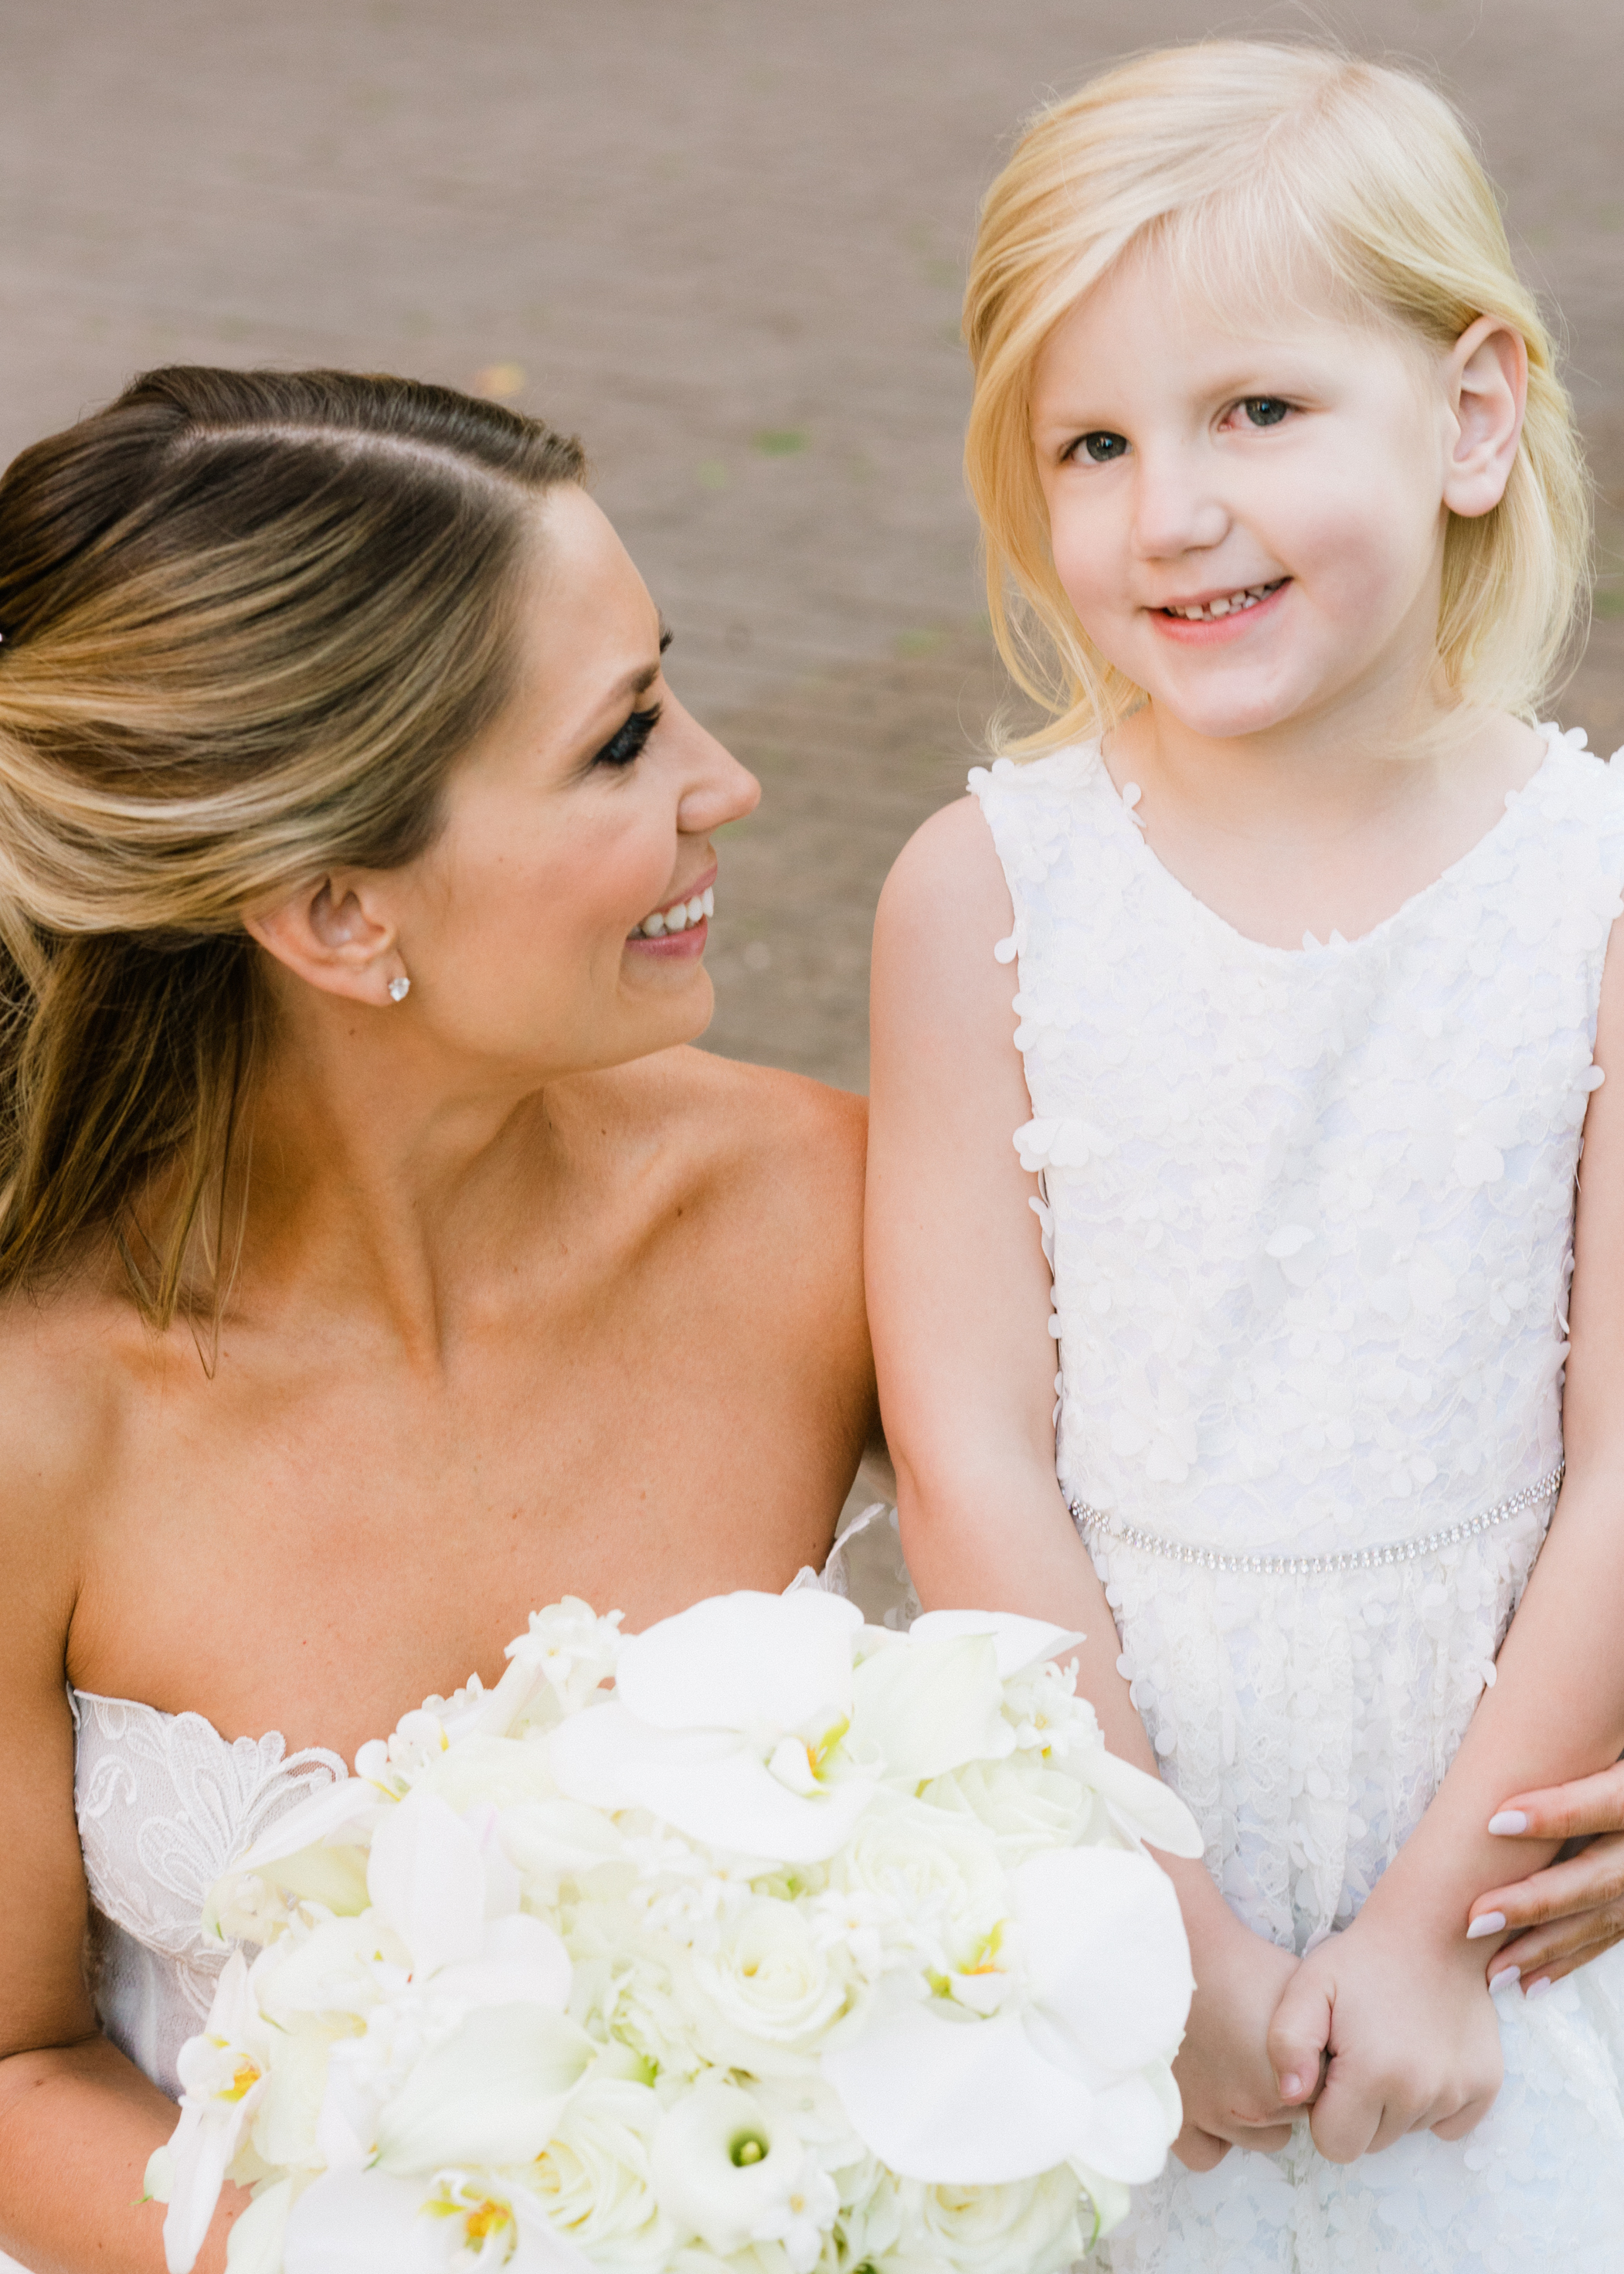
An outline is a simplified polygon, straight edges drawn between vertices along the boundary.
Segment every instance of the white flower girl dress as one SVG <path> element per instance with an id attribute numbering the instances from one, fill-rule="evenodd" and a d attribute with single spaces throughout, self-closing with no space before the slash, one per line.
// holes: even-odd
<path id="1" fill-rule="evenodd" d="M 1024 1166 L 1040 1172 L 1058 1351 L 1057 1472 L 1119 1621 L 1124 1667 L 1167 1776 L 1198 1818 L 1214 1878 L 1249 1927 L 1297 1951 L 1348 1923 L 1435 1792 L 1469 1721 L 1548 1523 L 1561 1464 L 1560 1399 L 1575 1183 L 1604 958 L 1624 885 L 1624 779 L 1551 727 L 1545 762 L 1470 855 L 1364 938 L 1282 951 L 1245 939 L 1180 885 L 1153 855 L 1093 744 L 971 775 L 1013 895 L 1018 1027 L 1034 1116 L 1015 1136 Z M 1101 2255 L 1116 2274 L 1616 2274 L 1624 2264 L 1624 1950 L 1527 2006 L 1515 1990 L 1499 1999 L 1507 2082 L 1490 2118 L 1459 2144 L 1417 2135 L 1345 2169 L 1320 2158 L 1303 2122 L 1282 2155 L 1234 2152 L 1204 2177 L 1171 2165 Z"/>

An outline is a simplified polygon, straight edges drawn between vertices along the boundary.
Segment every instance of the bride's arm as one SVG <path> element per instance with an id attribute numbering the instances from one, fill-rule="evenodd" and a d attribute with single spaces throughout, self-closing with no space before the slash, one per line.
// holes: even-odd
<path id="1" fill-rule="evenodd" d="M 1036 1179 L 1020 1168 L 1012 1133 L 1032 1116 L 1011 1009 L 1017 974 L 992 953 L 1013 920 L 1002 870 L 978 809 L 968 801 L 936 815 L 906 847 L 882 895 L 874 940 L 870 1127 L 865 1240 L 869 1314 L 906 1555 L 924 1603 L 1020 1611 L 1082 1631 L 1079 1675 L 1112 1750 L 1154 1774 L 1156 1759 L 1117 1666 L 1119 1642 L 1102 1587 L 1074 1528 L 1056 1481 L 1053 1417 L 1057 1349 L 1049 1334 L 1050 1284 L 1035 1213 Z M 1161 1857 L 1178 1888 L 1196 1964 L 1197 1996 L 1178 2072 L 1187 2119 L 1177 2152 L 1199 2168 L 1217 2161 L 1230 2139 L 1272 2149 L 1288 2139 L 1263 2044 L 1269 2016 L 1296 1960 L 1252 1936 L 1231 1916 L 1202 1864 Z"/>
<path id="2" fill-rule="evenodd" d="M 43 2274 L 163 2274 L 161 2205 L 138 2205 L 147 2157 L 174 2128 L 175 2106 L 99 2033 L 82 1967 L 87 1901 L 73 1805 L 73 1733 L 64 1684 L 65 1641 L 75 1590 L 73 1502 L 45 1480 L 55 1464 L 41 1445 L 56 1399 L 36 1393 L 7 1397 L 12 1435 L 24 1414 L 29 1442 L 0 1445 L 0 1727 L 6 1732 L 0 1784 L 0 2248 Z M 249 2198 L 230 2187 L 199 2263 L 199 2274 L 216 2274 L 224 2263 L 225 2233 Z M 69 1427 L 85 1427 L 82 1411 L 67 1417 Z M 7 1390 L 23 1389 L 7 1366 Z"/>

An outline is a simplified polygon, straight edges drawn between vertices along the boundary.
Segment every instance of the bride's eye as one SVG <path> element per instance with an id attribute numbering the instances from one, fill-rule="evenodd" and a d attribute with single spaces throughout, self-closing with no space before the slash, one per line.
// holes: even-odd
<path id="1" fill-rule="evenodd" d="M 619 730 L 592 757 L 591 765 L 622 769 L 631 764 L 643 751 L 661 716 L 661 705 L 658 703 L 643 710 L 634 710 Z"/>
<path id="2" fill-rule="evenodd" d="M 1267 396 L 1244 398 L 1240 406 L 1250 424 L 1256 428 L 1271 427 L 1282 423 L 1288 415 L 1289 405 L 1281 399 Z"/>
<path id="3" fill-rule="evenodd" d="M 1109 463 L 1124 456 L 1129 447 L 1125 437 L 1107 430 L 1097 430 L 1084 434 L 1070 447 L 1067 456 L 1074 462 L 1080 456 L 1094 463 Z"/>

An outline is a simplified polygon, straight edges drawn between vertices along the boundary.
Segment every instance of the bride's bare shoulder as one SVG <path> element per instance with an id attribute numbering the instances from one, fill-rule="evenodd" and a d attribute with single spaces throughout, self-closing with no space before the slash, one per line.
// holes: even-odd
<path id="1" fill-rule="evenodd" d="M 71 1284 L 38 1293 L 15 1289 L 0 1295 L 0 1562 L 6 1572 L 5 1630 L 14 1645 L 24 1642 L 21 1629 L 42 1619 L 54 1634 L 66 1633 L 88 1523 L 118 1434 L 119 1405 L 109 1355 L 128 1338 L 129 1311 L 94 1287 Z"/>

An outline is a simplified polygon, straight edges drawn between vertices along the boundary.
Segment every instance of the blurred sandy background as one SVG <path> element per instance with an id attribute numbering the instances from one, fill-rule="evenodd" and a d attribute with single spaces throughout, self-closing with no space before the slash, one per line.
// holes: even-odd
<path id="1" fill-rule="evenodd" d="M 1567 320 L 1573 383 L 1603 495 L 1596 630 L 1561 713 L 1605 750 L 1624 739 L 1623 8 L 1609 0 L 1367 0 L 1231 11 L 1173 0 L 0 0 L 0 451 L 6 456 L 160 360 L 318 362 L 392 369 L 490 391 L 583 434 L 598 488 L 675 628 L 674 683 L 764 779 L 763 808 L 726 842 L 714 951 L 717 1048 L 863 1086 L 868 930 L 883 874 L 909 829 L 957 789 L 1001 684 L 986 636 L 958 449 L 967 388 L 956 314 L 975 204 L 1023 110 L 1123 49 L 1212 30 L 1328 27 L 1358 48 L 1424 61 L 1463 102 L 1480 131 L 1526 270 Z"/>

